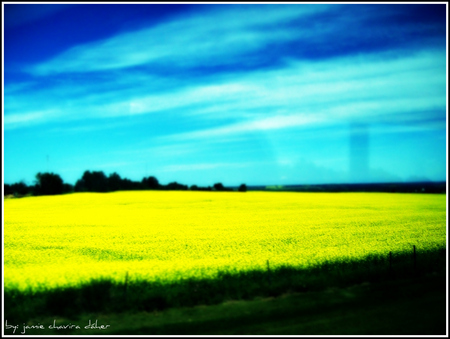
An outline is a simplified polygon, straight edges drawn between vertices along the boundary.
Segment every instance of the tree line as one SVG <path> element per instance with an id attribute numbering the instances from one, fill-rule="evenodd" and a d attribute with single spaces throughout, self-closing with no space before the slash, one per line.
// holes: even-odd
<path id="1" fill-rule="evenodd" d="M 64 183 L 62 179 L 58 174 L 52 173 L 37 173 L 35 178 L 34 185 L 29 186 L 22 182 L 4 185 L 4 195 L 24 196 L 27 195 L 49 195 L 62 194 L 76 192 L 109 192 L 125 190 L 181 190 L 204 191 L 234 191 L 233 189 L 224 187 L 222 183 L 217 183 L 212 186 L 202 187 L 196 185 L 188 186 L 176 182 L 172 182 L 166 185 L 162 185 L 154 176 L 145 177 L 140 181 L 133 181 L 126 178 L 122 178 L 116 172 L 112 173 L 107 177 L 103 171 L 85 171 L 80 179 L 76 181 L 75 185 Z M 247 188 L 245 184 L 241 184 L 237 190 L 240 192 L 246 192 Z"/>

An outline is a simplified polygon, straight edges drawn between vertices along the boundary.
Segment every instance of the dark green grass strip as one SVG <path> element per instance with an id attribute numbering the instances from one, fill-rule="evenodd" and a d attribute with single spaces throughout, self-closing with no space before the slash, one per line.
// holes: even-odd
<path id="1" fill-rule="evenodd" d="M 116 331 L 115 334 L 171 334 L 175 335 L 192 334 L 271 335 L 283 334 L 328 335 L 350 334 L 359 335 L 444 335 L 446 328 L 445 286 L 442 279 L 423 279 L 414 281 L 402 281 L 395 283 L 380 284 L 375 286 L 357 286 L 350 289 L 339 289 L 332 291 L 312 292 L 293 295 L 278 299 L 266 301 L 244 302 L 235 305 L 235 315 L 222 316 L 212 320 L 197 321 L 192 315 L 189 321 L 183 321 L 178 323 L 149 327 L 144 326 L 130 331 L 126 329 Z M 210 311 L 219 311 L 221 308 L 211 308 Z"/>
<path id="2" fill-rule="evenodd" d="M 218 304 L 228 300 L 248 300 L 258 297 L 274 297 L 286 293 L 319 291 L 332 287 L 343 287 L 366 282 L 393 281 L 406 278 L 420 277 L 434 272 L 442 274 L 446 270 L 445 249 L 429 251 L 417 251 L 416 255 L 417 261 L 414 265 L 412 253 L 393 253 L 392 268 L 389 264 L 389 253 L 385 256 L 369 256 L 361 260 L 343 260 L 325 263 L 308 269 L 299 269 L 286 266 L 268 270 L 260 270 L 241 272 L 223 272 L 213 279 L 187 279 L 175 282 L 128 281 L 127 285 L 109 280 L 96 280 L 82 286 L 52 289 L 35 293 L 28 291 L 4 289 L 5 318 L 13 322 L 21 322 L 25 319 L 31 319 L 37 315 L 73 317 L 83 313 L 98 312 L 114 313 L 128 311 L 137 312 L 141 311 L 152 312 L 171 308 Z"/>
<path id="3" fill-rule="evenodd" d="M 249 301 L 239 301 L 227 302 L 217 305 L 174 308 L 165 311 L 83 314 L 76 318 L 57 318 L 57 325 L 78 324 L 81 329 L 48 329 L 48 324 L 53 324 L 54 318 L 39 317 L 31 320 L 28 324 L 43 324 L 46 330 L 27 330 L 25 334 L 34 335 L 38 334 L 57 335 L 237 335 L 446 335 L 446 286 L 445 275 L 431 275 L 425 277 L 393 280 L 375 283 L 366 283 L 343 288 L 333 288 L 315 292 L 293 293 L 274 298 L 259 298 Z M 98 328 L 83 328 L 89 321 L 98 323 Z M 98 329 L 102 324 L 106 330 Z M 12 334 L 11 329 L 4 334 Z M 23 329 L 18 327 L 17 334 Z"/>

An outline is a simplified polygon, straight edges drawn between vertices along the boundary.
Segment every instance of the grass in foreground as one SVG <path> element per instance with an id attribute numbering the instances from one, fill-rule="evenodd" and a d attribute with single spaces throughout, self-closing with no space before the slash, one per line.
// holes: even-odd
<path id="1" fill-rule="evenodd" d="M 391 280 L 375 283 L 365 283 L 343 288 L 329 288 L 322 291 L 285 294 L 279 297 L 254 298 L 250 301 L 230 301 L 212 306 L 201 305 L 194 307 L 184 307 L 160 311 L 149 311 L 109 313 L 104 312 L 84 313 L 74 317 L 35 317 L 25 324 L 29 328 L 24 330 L 23 323 L 8 322 L 10 327 L 4 333 L 13 335 L 13 326 L 17 326 L 14 334 L 79 335 L 446 335 L 446 292 L 445 275 L 431 275 L 426 277 L 407 279 Z M 43 329 L 29 329 L 39 324 Z M 56 328 L 49 329 L 53 324 Z"/>
<path id="2" fill-rule="evenodd" d="M 300 269 L 287 266 L 271 269 L 236 272 L 222 272 L 215 278 L 188 278 L 174 282 L 159 282 L 140 280 L 118 282 L 111 279 L 96 280 L 74 287 L 50 288 L 46 291 L 22 290 L 5 288 L 5 317 L 12 322 L 18 322 L 35 317 L 37 314 L 51 316 L 64 316 L 68 317 L 90 312 L 101 312 L 114 313 L 126 311 L 138 312 L 142 311 L 151 312 L 180 307 L 217 304 L 230 300 L 249 300 L 256 297 L 274 297 L 289 292 L 314 292 L 336 287 L 343 287 L 366 282 L 376 283 L 381 281 L 420 277 L 430 274 L 445 275 L 446 269 L 445 248 L 438 251 L 417 251 L 415 258 L 412 251 L 403 253 L 395 253 L 391 256 L 370 256 L 362 260 L 337 260 L 312 267 Z"/>

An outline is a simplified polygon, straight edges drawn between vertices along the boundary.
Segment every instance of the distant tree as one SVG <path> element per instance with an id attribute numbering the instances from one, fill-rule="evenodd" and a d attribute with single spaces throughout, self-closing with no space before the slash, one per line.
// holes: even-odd
<path id="1" fill-rule="evenodd" d="M 197 191 L 210 191 L 213 189 L 210 186 L 206 187 L 200 187 L 196 185 L 192 185 L 190 188 L 190 190 Z"/>
<path id="2" fill-rule="evenodd" d="M 247 186 L 245 184 L 241 184 L 238 189 L 239 192 L 246 192 L 247 190 Z"/>
<path id="3" fill-rule="evenodd" d="M 183 185 L 176 182 L 172 182 L 165 186 L 162 186 L 163 189 L 170 190 L 187 190 L 188 188 L 188 186 L 187 185 Z"/>
<path id="4" fill-rule="evenodd" d="M 81 179 L 78 180 L 75 186 L 75 190 L 78 191 L 101 192 L 108 192 L 108 181 L 106 176 L 103 171 L 95 171 L 91 172 L 89 171 L 85 171 Z"/>
<path id="5" fill-rule="evenodd" d="M 75 184 L 74 189 L 75 192 L 86 192 L 87 190 L 87 188 L 83 179 L 78 179 Z"/>
<path id="6" fill-rule="evenodd" d="M 62 194 L 64 190 L 63 180 L 61 178 L 58 174 L 50 173 L 41 173 L 39 172 L 36 176 L 35 195 L 49 195 Z"/>
<path id="7" fill-rule="evenodd" d="M 141 184 L 137 182 L 135 182 L 127 178 L 126 178 L 122 180 L 122 190 L 137 190 L 141 188 Z"/>
<path id="8" fill-rule="evenodd" d="M 144 177 L 142 180 L 142 184 L 144 189 L 148 189 L 152 190 L 159 189 L 160 187 L 160 185 L 158 181 L 154 176 L 151 176 L 147 178 Z"/>
<path id="9" fill-rule="evenodd" d="M 222 183 L 215 183 L 213 186 L 213 188 L 217 191 L 224 191 L 225 189 L 225 188 Z"/>
<path id="10" fill-rule="evenodd" d="M 122 185 L 123 186 L 121 177 L 115 172 L 111 174 L 110 174 L 107 180 L 107 190 L 110 191 L 116 191 L 122 189 Z"/>
<path id="11" fill-rule="evenodd" d="M 23 196 L 28 194 L 32 192 L 32 187 L 28 186 L 22 181 L 21 182 L 12 184 L 13 185 L 5 184 L 4 185 L 4 195 L 8 195 Z"/>
<path id="12" fill-rule="evenodd" d="M 31 192 L 31 188 L 26 185 L 22 180 L 21 182 L 13 184 L 12 187 L 13 190 L 15 195 L 22 196 L 23 196 Z"/>
<path id="13" fill-rule="evenodd" d="M 10 184 L 4 184 L 4 193 L 3 191 L 4 196 L 8 195 L 12 195 L 14 193 Z"/>
<path id="14" fill-rule="evenodd" d="M 74 191 L 74 186 L 70 184 L 66 183 L 63 183 L 63 193 L 70 193 Z"/>

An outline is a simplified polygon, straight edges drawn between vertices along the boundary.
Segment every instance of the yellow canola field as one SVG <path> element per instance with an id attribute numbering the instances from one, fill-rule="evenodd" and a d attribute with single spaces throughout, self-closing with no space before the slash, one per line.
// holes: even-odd
<path id="1" fill-rule="evenodd" d="M 107 193 L 83 193 L 4 200 L 4 287 L 41 289 L 64 285 L 76 285 L 94 278 L 107 277 L 123 281 L 128 271 L 128 279 L 175 280 L 193 276 L 201 277 L 214 276 L 218 270 L 245 270 L 265 267 L 268 259 L 272 268 L 282 265 L 305 266 L 339 258 L 357 258 L 370 254 L 387 254 L 391 251 L 411 250 L 413 244 L 419 249 L 446 247 L 446 196 L 425 194 L 348 193 L 232 192 L 159 191 L 134 191 Z"/>

